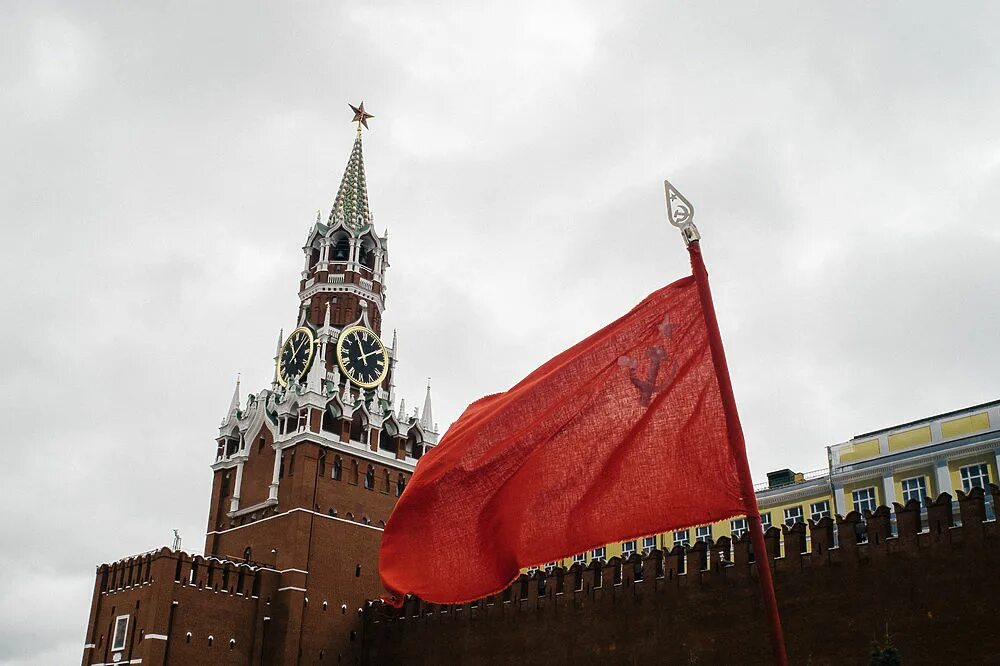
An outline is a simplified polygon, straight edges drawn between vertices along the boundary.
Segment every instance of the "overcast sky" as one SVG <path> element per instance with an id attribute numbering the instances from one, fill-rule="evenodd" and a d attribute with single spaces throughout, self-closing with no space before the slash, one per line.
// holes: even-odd
<path id="1" fill-rule="evenodd" d="M 398 393 L 414 406 L 432 376 L 435 417 L 445 428 L 473 398 L 508 387 L 549 357 L 626 311 L 650 291 L 689 272 L 682 240 L 665 222 L 661 180 L 668 176 L 695 205 L 755 477 L 783 466 L 805 471 L 825 466 L 825 447 L 859 433 L 1000 397 L 997 384 L 1000 230 L 1000 54 L 996 3 L 558 3 L 268 3 L 3 3 L 0 25 L 0 204 L 3 323 L 0 333 L 0 389 L 5 407 L 0 553 L 0 664 L 70 664 L 80 660 L 96 564 L 168 544 L 174 527 L 195 552 L 203 546 L 216 433 L 238 372 L 252 391 L 269 385 L 277 330 L 294 326 L 302 244 L 318 209 L 327 215 L 355 136 L 347 104 L 362 101 L 375 117 L 364 140 L 370 199 L 378 230 L 389 229 L 391 265 L 385 331 L 399 330 Z"/>

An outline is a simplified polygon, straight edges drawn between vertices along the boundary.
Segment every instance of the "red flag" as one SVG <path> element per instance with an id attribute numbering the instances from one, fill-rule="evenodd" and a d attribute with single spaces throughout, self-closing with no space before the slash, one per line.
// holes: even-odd
<path id="1" fill-rule="evenodd" d="M 755 497 L 742 494 L 736 451 L 732 448 L 719 382 L 710 349 L 710 334 L 695 278 L 687 276 L 651 294 L 626 315 L 544 364 L 507 392 L 486 397 L 470 405 L 437 445 L 423 457 L 384 530 L 379 565 L 383 584 L 398 601 L 408 592 L 434 603 L 463 603 L 501 591 L 527 566 L 552 561 L 602 545 L 756 512 Z"/>

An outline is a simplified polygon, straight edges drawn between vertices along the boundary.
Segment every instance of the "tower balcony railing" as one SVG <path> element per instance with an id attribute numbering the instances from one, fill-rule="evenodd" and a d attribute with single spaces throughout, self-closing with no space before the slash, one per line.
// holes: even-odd
<path id="1" fill-rule="evenodd" d="M 359 278 L 359 286 L 369 291 L 373 291 L 373 284 L 372 280 L 367 279 L 363 278 Z"/>
<path id="2" fill-rule="evenodd" d="M 342 274 L 331 274 L 327 276 L 327 282 L 333 284 L 344 284 L 345 280 L 345 276 Z"/>

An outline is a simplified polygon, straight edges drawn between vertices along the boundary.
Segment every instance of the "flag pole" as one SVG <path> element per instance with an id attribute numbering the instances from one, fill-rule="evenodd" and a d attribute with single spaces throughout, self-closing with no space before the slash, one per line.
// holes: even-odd
<path id="1" fill-rule="evenodd" d="M 741 493 L 748 507 L 747 516 L 749 532 L 757 566 L 758 579 L 766 611 L 775 663 L 779 666 L 787 666 L 786 648 L 774 589 L 770 562 L 767 553 L 760 516 L 746 452 L 746 448 L 714 307 L 706 269 L 700 247 L 700 235 L 693 222 L 694 210 L 692 205 L 665 179 L 664 184 L 666 197 L 668 220 L 680 229 L 688 249 L 708 332 L 710 349 L 720 389 L 731 450 L 736 462 L 740 481 Z"/>

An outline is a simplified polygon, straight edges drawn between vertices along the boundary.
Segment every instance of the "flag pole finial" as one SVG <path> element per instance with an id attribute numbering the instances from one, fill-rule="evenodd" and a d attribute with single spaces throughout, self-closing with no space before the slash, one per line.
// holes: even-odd
<path id="1" fill-rule="evenodd" d="M 668 180 L 664 180 L 664 186 L 668 221 L 674 226 L 679 228 L 686 245 L 690 245 L 693 242 L 700 240 L 700 234 L 694 223 L 694 207 Z"/>

